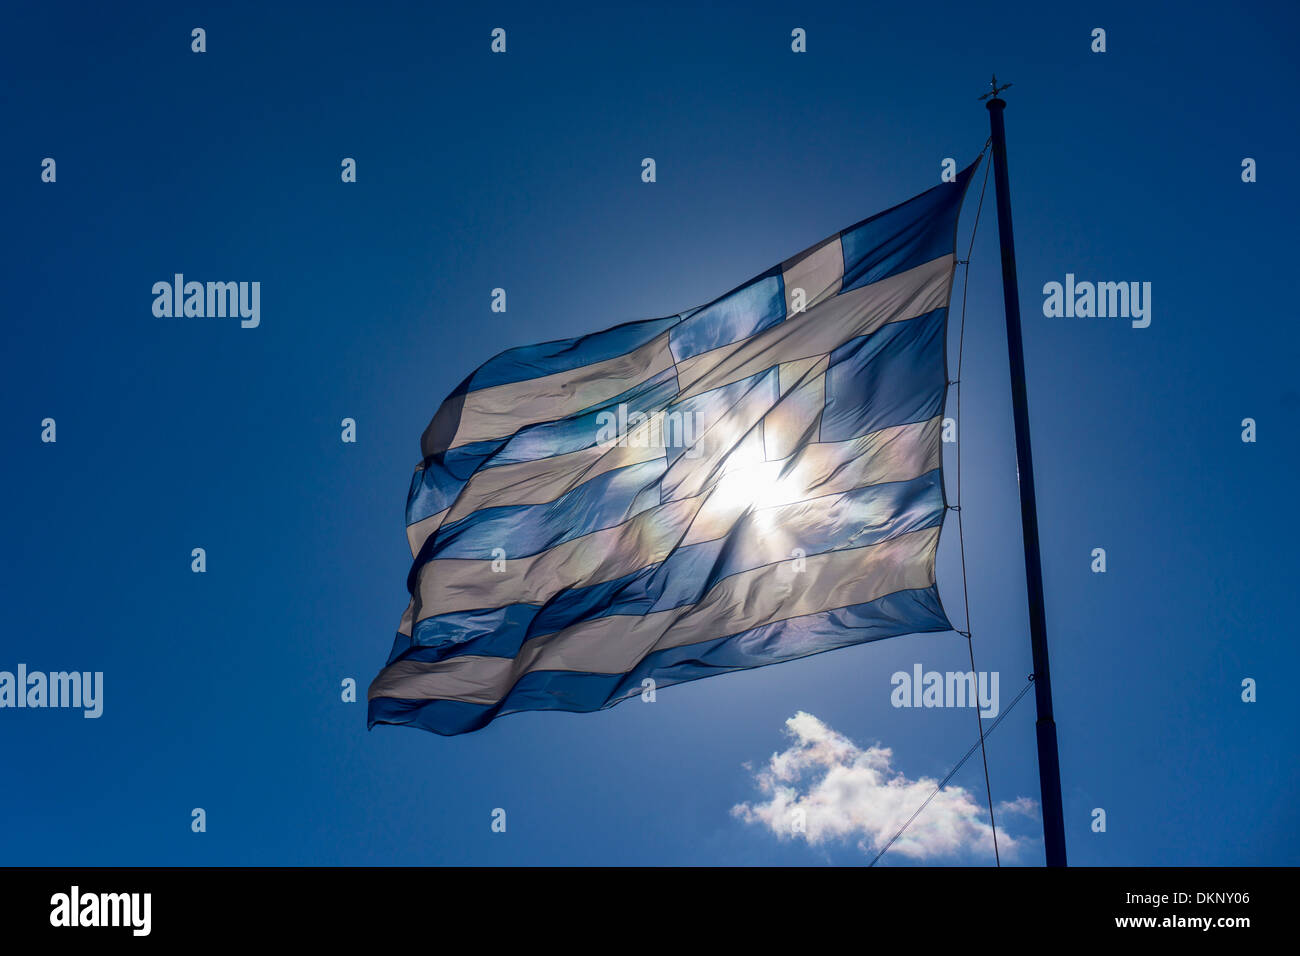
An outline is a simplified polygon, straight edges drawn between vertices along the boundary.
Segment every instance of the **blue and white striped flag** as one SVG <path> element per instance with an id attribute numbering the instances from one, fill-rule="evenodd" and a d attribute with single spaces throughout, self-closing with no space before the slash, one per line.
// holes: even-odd
<path id="1" fill-rule="evenodd" d="M 946 320 L 954 267 L 956 219 L 974 164 L 948 182 L 828 238 L 703 307 L 672 317 L 635 322 L 578 338 L 507 350 L 479 367 L 442 405 L 426 430 L 407 505 L 407 532 L 414 559 L 408 582 L 411 598 L 387 664 L 369 688 L 369 723 L 410 724 L 448 736 L 481 728 L 498 716 L 528 710 L 595 711 L 641 693 L 647 677 L 658 687 L 902 634 L 951 629 L 935 586 L 934 562 L 945 506 L 941 467 L 941 425 L 946 386 Z"/>

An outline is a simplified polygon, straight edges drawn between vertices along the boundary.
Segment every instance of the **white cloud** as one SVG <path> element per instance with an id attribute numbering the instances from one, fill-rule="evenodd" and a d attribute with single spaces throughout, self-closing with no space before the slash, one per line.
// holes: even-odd
<path id="1" fill-rule="evenodd" d="M 1005 814 L 1017 814 L 1025 816 L 1031 819 L 1038 819 L 1038 802 L 1027 797 L 1022 796 L 1013 801 L 1002 801 L 997 805 L 996 810 L 998 816 Z"/>
<path id="2" fill-rule="evenodd" d="M 812 715 L 802 711 L 786 721 L 786 732 L 793 744 L 783 752 L 774 753 L 766 765 L 754 773 L 754 783 L 765 799 L 761 802 L 737 804 L 731 814 L 747 823 L 764 825 L 782 839 L 804 839 L 812 845 L 856 839 L 859 849 L 874 856 L 931 794 L 939 781 L 923 777 L 913 780 L 892 768 L 893 751 L 878 745 L 863 749 Z M 993 857 L 993 845 L 986 804 L 968 790 L 950 785 L 937 795 L 888 852 L 922 861 L 972 852 Z M 1037 804 L 1025 796 L 999 805 L 998 848 L 1003 855 L 1014 854 L 1022 843 L 1003 829 L 1002 815 L 1035 816 Z"/>

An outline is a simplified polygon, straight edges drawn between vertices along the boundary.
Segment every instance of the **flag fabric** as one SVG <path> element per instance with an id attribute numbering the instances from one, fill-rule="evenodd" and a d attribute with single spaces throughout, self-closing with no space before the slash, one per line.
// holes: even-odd
<path id="1" fill-rule="evenodd" d="M 946 324 L 955 260 L 956 221 L 975 163 L 950 181 L 840 232 L 702 307 L 671 317 L 633 322 L 582 337 L 507 350 L 479 367 L 444 401 L 426 430 L 407 502 L 407 535 L 414 559 L 407 584 L 411 596 L 388 661 L 369 688 L 369 723 L 409 724 L 446 735 L 473 731 L 502 715 L 530 710 L 594 711 L 654 688 L 908 633 L 951 630 L 937 591 L 933 566 L 946 505 L 941 466 L 942 416 L 947 387 Z"/>

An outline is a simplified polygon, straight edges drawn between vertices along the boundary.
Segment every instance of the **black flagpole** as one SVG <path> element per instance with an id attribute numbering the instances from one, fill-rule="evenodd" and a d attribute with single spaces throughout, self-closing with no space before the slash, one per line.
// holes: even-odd
<path id="1" fill-rule="evenodd" d="M 1006 103 L 997 95 L 1011 84 L 998 87 L 994 76 L 987 105 L 990 118 L 997 210 L 1016 444 L 1037 716 L 1036 731 L 1046 858 L 1048 867 L 1067 866 L 1056 727 L 1053 714 L 1035 491 L 1032 464 L 1024 360 L 1010 203 L 1003 114 Z"/>

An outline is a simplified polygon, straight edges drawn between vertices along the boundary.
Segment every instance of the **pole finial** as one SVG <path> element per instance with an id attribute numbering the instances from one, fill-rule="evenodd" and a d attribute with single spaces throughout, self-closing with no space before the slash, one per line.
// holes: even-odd
<path id="1" fill-rule="evenodd" d="M 997 97 L 999 93 L 1011 87 L 1014 84 L 1008 83 L 1001 86 L 997 85 L 996 75 L 992 74 L 990 86 L 991 88 L 990 92 L 986 93 L 979 97 L 980 101 L 993 97 Z"/>

